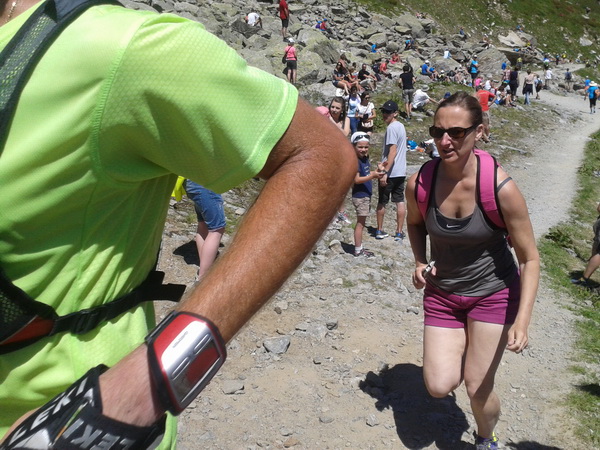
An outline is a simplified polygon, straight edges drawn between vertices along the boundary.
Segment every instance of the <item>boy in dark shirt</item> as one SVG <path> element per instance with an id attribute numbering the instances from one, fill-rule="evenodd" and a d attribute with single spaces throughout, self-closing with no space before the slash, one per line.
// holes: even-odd
<path id="1" fill-rule="evenodd" d="M 406 65 L 403 68 L 403 72 L 400 76 L 400 80 L 399 83 L 403 90 L 403 100 L 405 104 L 405 109 L 407 120 L 411 119 L 412 108 L 412 104 L 414 91 L 414 83 L 416 80 L 413 73 L 410 69 L 410 66 Z"/>
<path id="2" fill-rule="evenodd" d="M 352 202 L 356 210 L 357 218 L 357 223 L 354 232 L 355 247 L 354 256 L 374 257 L 374 253 L 362 247 L 362 237 L 364 229 L 366 225 L 366 219 L 371 210 L 372 180 L 381 178 L 384 174 L 383 167 L 378 167 L 377 172 L 371 172 L 368 154 L 369 149 L 370 137 L 367 133 L 361 132 L 356 132 L 351 136 L 351 141 L 354 146 L 358 160 L 358 169 L 352 190 Z"/>

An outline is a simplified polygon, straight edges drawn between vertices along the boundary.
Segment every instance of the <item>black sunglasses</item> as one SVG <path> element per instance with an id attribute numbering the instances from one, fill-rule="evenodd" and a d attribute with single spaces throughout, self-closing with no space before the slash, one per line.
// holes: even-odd
<path id="1" fill-rule="evenodd" d="M 453 127 L 448 129 L 440 128 L 432 125 L 429 129 L 429 133 L 431 137 L 438 139 L 442 138 L 446 132 L 450 138 L 455 139 L 460 139 L 466 136 L 471 130 L 475 129 L 479 125 L 474 125 L 467 128 L 457 127 Z"/>

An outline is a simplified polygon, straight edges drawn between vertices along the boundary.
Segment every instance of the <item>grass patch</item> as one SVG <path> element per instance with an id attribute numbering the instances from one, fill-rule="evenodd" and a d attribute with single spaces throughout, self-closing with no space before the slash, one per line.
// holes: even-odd
<path id="1" fill-rule="evenodd" d="M 577 418 L 578 425 L 577 434 L 594 448 L 600 446 L 600 382 L 596 373 L 600 348 L 600 281 L 600 270 L 592 276 L 593 284 L 592 289 L 586 289 L 570 283 L 570 278 L 581 274 L 590 255 L 593 234 L 591 228 L 597 216 L 596 205 L 600 195 L 600 178 L 596 174 L 600 167 L 600 133 L 597 133 L 588 145 L 585 152 L 585 161 L 579 171 L 580 190 L 572 207 L 570 221 L 552 228 L 540 242 L 539 247 L 545 272 L 549 276 L 554 288 L 568 293 L 573 299 L 572 307 L 578 315 L 576 349 L 578 363 L 572 369 L 581 382 L 568 398 L 568 404 Z"/>

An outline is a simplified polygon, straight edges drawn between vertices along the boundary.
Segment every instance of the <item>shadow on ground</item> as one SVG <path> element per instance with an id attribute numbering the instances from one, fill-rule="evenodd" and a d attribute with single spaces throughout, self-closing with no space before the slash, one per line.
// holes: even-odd
<path id="1" fill-rule="evenodd" d="M 559 447 L 543 445 L 536 442 L 530 441 L 523 441 L 518 443 L 510 443 L 506 444 L 506 448 L 510 449 L 519 450 L 565 450 Z"/>
<path id="2" fill-rule="evenodd" d="M 190 241 L 174 249 L 173 254 L 179 256 L 183 257 L 186 264 L 199 266 L 200 262 L 197 248 L 195 240 Z M 224 248 L 224 244 L 220 242 L 219 249 Z M 220 251 L 217 255 L 217 259 L 220 254 Z"/>
<path id="3" fill-rule="evenodd" d="M 463 411 L 457 405 L 453 394 L 442 399 L 435 399 L 427 393 L 423 380 L 422 368 L 413 364 L 399 364 L 392 367 L 384 367 L 379 373 L 369 372 L 360 384 L 360 388 L 376 400 L 375 406 L 379 410 L 392 409 L 398 435 L 405 447 L 411 449 L 420 449 L 435 443 L 438 449 L 455 450 L 472 449 L 473 445 L 461 440 L 462 436 L 469 428 L 469 424 Z"/>
<path id="4" fill-rule="evenodd" d="M 578 385 L 577 388 L 578 389 L 589 394 L 594 396 L 600 398 L 600 385 L 598 384 L 587 384 L 585 385 Z"/>
<path id="5" fill-rule="evenodd" d="M 178 256 L 182 256 L 186 264 L 191 265 L 199 265 L 199 259 L 198 252 L 195 241 L 192 240 L 176 248 L 173 252 L 173 254 Z"/>

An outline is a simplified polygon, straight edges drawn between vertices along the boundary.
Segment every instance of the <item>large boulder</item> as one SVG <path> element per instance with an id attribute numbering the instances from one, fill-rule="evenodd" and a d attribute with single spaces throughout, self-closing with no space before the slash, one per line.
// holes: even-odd
<path id="1" fill-rule="evenodd" d="M 371 44 L 376 44 L 378 50 L 379 49 L 385 47 L 386 44 L 388 40 L 386 33 L 376 33 L 367 39 L 368 44 L 373 45 Z"/>
<path id="2" fill-rule="evenodd" d="M 313 52 L 319 55 L 324 63 L 330 65 L 334 64 L 338 61 L 341 50 L 340 45 L 338 41 L 330 40 L 320 40 L 316 39 L 308 42 L 306 46 L 306 50 Z"/>
<path id="3" fill-rule="evenodd" d="M 428 35 L 420 20 L 414 16 L 410 14 L 405 14 L 398 17 L 397 20 L 397 25 L 402 26 L 409 28 L 411 36 L 415 38 L 424 38 Z"/>
<path id="4" fill-rule="evenodd" d="M 498 39 L 503 45 L 511 47 L 516 47 L 521 48 L 526 46 L 526 41 L 522 39 L 520 35 L 513 31 L 510 31 L 506 36 L 498 35 Z"/>
<path id="5" fill-rule="evenodd" d="M 397 23 L 389 17 L 378 14 L 373 14 L 371 17 L 371 23 L 376 26 L 379 30 L 384 31 L 391 30 Z"/>

